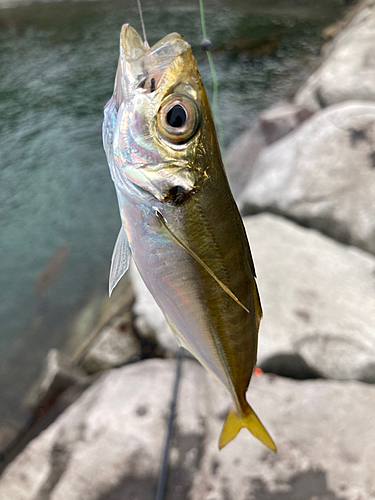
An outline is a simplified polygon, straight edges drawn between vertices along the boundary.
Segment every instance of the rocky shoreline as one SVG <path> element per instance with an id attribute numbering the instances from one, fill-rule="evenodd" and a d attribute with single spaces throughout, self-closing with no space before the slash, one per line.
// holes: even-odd
<path id="1" fill-rule="evenodd" d="M 368 0 L 323 50 L 323 62 L 291 100 L 264 111 L 232 145 L 226 155 L 226 166 L 233 191 L 242 213 L 255 260 L 264 315 L 260 330 L 258 364 L 264 375 L 253 378 L 247 396 L 276 440 L 279 450 L 275 457 L 245 432 L 219 454 L 216 441 L 229 403 L 218 384 L 193 360 L 185 360 L 166 498 L 200 500 L 254 499 L 281 500 L 311 499 L 332 500 L 369 500 L 375 497 L 375 424 L 375 203 L 375 4 Z M 109 500 L 154 498 L 173 378 L 177 345 L 164 318 L 133 266 L 128 280 L 124 280 L 111 301 L 104 302 L 96 327 L 71 343 L 68 357 L 54 351 L 49 354 L 44 375 L 27 403 L 36 406 L 43 420 L 13 451 L 21 452 L 6 468 L 0 479 L 0 498 L 7 500 Z"/>

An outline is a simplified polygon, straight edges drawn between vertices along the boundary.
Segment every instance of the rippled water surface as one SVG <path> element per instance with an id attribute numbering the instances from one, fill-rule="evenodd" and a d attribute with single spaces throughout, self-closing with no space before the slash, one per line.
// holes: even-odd
<path id="1" fill-rule="evenodd" d="M 97 289 L 105 290 L 111 253 L 120 224 L 114 190 L 101 146 L 102 108 L 111 95 L 118 54 L 118 40 L 121 23 L 128 22 L 140 30 L 136 0 L 40 3 L 0 10 L 0 424 L 0 449 L 6 444 L 28 415 L 21 408 L 23 398 L 37 376 L 49 347 L 63 347 L 68 334 L 67 323 Z M 257 0 L 249 1 L 205 0 L 207 29 L 213 43 L 215 64 L 219 79 L 219 112 L 223 126 L 225 146 L 229 144 L 263 108 L 289 95 L 308 73 L 319 50 L 321 30 L 340 16 L 342 9 L 340 0 Z M 178 30 L 192 44 L 205 84 L 211 93 L 211 81 L 205 56 L 200 50 L 201 31 L 198 0 L 160 2 L 143 0 L 145 23 L 150 44 L 154 43 L 169 32 Z M 227 50 L 237 44 L 241 50 Z"/>

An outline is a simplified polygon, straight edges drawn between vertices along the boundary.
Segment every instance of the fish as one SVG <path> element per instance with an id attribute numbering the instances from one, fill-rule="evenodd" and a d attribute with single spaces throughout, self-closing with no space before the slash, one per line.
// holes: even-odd
<path id="1" fill-rule="evenodd" d="M 119 56 L 113 94 L 104 109 L 103 144 L 117 197 L 121 219 L 121 226 L 112 257 L 109 282 L 110 293 L 127 270 L 131 255 L 144 281 L 163 313 L 179 344 L 191 352 L 225 389 L 233 401 L 223 426 L 219 441 L 219 450 L 232 441 L 244 426 L 267 447 L 276 452 L 275 443 L 245 398 L 257 357 L 258 331 L 262 313 L 253 260 L 243 223 L 230 189 L 224 169 L 215 127 L 208 99 L 190 45 L 177 33 L 170 33 L 150 48 L 133 27 L 126 23 L 121 27 Z"/>

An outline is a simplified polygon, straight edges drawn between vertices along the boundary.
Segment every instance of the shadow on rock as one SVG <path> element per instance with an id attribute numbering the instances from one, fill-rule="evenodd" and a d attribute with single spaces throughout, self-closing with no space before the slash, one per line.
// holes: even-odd
<path id="1" fill-rule="evenodd" d="M 288 490 L 284 489 L 286 485 L 282 485 L 282 489 L 275 491 L 270 491 L 267 486 L 266 483 L 259 479 L 252 482 L 252 485 L 255 486 L 253 493 L 254 497 L 258 500 L 299 500 L 303 499 L 326 500 L 345 500 L 341 496 L 339 497 L 332 491 L 328 489 L 326 474 L 324 470 L 315 470 L 311 469 L 292 476 L 288 484 Z"/>

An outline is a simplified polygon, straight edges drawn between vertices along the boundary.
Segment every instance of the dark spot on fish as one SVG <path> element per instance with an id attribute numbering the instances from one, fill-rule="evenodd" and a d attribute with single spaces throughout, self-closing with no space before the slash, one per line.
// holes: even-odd
<path id="1" fill-rule="evenodd" d="M 151 78 L 151 86 L 150 91 L 151 93 L 154 92 L 156 87 L 155 82 L 155 78 Z"/>
<path id="2" fill-rule="evenodd" d="M 136 410 L 136 414 L 141 417 L 146 415 L 148 413 L 148 409 L 147 407 L 142 405 L 143 406 L 138 406 Z"/>
<path id="3" fill-rule="evenodd" d="M 374 169 L 375 169 L 375 151 L 373 151 L 369 156 L 369 157 L 371 164 L 371 168 Z"/>
<path id="4" fill-rule="evenodd" d="M 240 457 L 239 459 L 238 457 L 234 459 L 233 464 L 233 465 L 238 466 L 242 463 L 241 462 Z"/>
<path id="5" fill-rule="evenodd" d="M 187 192 L 183 187 L 179 186 L 173 186 L 168 192 L 168 194 L 166 198 L 167 200 L 168 201 L 174 205 L 178 205 L 182 203 L 188 198 L 191 193 L 192 192 Z"/>
<path id="6" fill-rule="evenodd" d="M 168 111 L 166 119 L 168 124 L 172 127 L 175 128 L 179 128 L 183 126 L 186 122 L 187 118 L 187 115 L 185 110 L 181 105 L 177 104 L 174 106 Z"/>
<path id="7" fill-rule="evenodd" d="M 367 142 L 368 140 L 366 134 L 367 133 L 363 130 L 353 129 L 349 129 L 351 147 L 355 147 L 356 146 L 358 142 L 362 141 Z"/>

